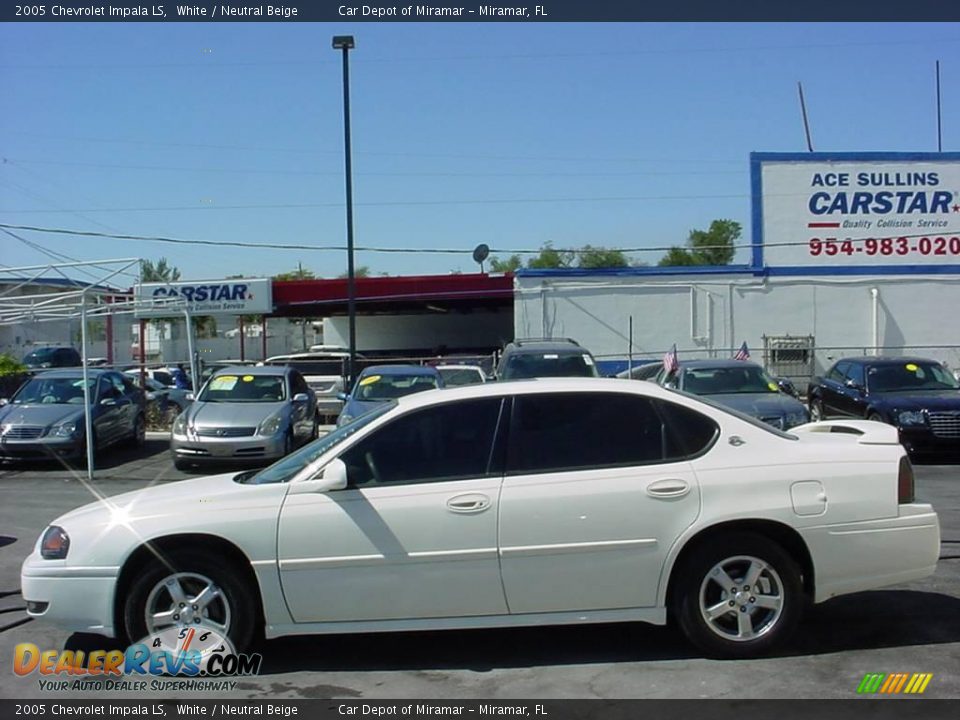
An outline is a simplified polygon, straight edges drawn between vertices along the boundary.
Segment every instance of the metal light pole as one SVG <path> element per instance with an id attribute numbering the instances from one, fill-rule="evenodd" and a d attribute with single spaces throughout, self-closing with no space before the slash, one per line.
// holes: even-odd
<path id="1" fill-rule="evenodd" d="M 355 47 L 354 36 L 334 36 L 332 40 L 332 48 L 342 50 L 344 125 L 347 244 L 348 261 L 347 272 L 348 300 L 349 352 L 347 393 L 352 389 L 355 376 L 356 338 L 356 301 L 354 255 L 352 194 L 352 176 L 349 91 L 349 50 Z"/>

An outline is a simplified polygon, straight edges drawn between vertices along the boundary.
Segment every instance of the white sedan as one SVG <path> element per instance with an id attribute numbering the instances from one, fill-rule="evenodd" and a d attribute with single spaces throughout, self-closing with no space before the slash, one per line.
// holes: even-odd
<path id="1" fill-rule="evenodd" d="M 806 601 L 821 602 L 834 596 L 919 579 L 934 572 L 939 550 L 939 519 L 930 505 L 914 502 L 912 469 L 893 427 L 866 421 L 823 422 L 795 428 L 789 435 L 751 418 L 650 383 L 572 378 L 478 385 L 419 394 L 389 402 L 263 470 L 220 475 L 173 483 L 98 501 L 60 517 L 44 533 L 22 567 L 22 593 L 31 615 L 80 631 L 106 633 L 130 641 L 190 626 L 211 627 L 242 651 L 258 636 L 637 621 L 662 624 L 672 615 L 689 639 L 711 656 L 748 657 L 767 652 L 791 635 Z"/>

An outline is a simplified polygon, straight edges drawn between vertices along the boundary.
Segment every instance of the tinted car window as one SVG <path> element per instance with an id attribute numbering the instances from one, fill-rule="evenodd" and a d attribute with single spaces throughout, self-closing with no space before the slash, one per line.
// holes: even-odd
<path id="1" fill-rule="evenodd" d="M 541 353 L 515 353 L 506 360 L 504 370 L 499 374 L 503 380 L 523 379 L 542 377 L 597 377 L 596 367 L 591 357 L 584 353 L 568 353 L 545 352 Z"/>
<path id="2" fill-rule="evenodd" d="M 718 433 L 718 427 L 712 419 L 689 408 L 669 402 L 657 401 L 656 405 L 666 425 L 666 459 L 673 460 L 699 456 L 711 447 Z"/>
<path id="3" fill-rule="evenodd" d="M 500 473 L 493 460 L 493 446 L 502 404 L 502 398 L 487 398 L 429 407 L 409 413 L 382 427 L 347 451 L 341 458 L 347 466 L 349 487 L 378 484 L 400 484 L 474 478 Z"/>
<path id="4" fill-rule="evenodd" d="M 154 371 L 153 376 L 155 380 L 164 385 L 172 386 L 176 384 L 171 374 L 165 371 Z"/>
<path id="5" fill-rule="evenodd" d="M 828 372 L 827 379 L 843 384 L 849 364 L 848 362 L 839 362 Z"/>
<path id="6" fill-rule="evenodd" d="M 847 378 L 861 387 L 865 387 L 865 379 L 864 366 L 858 363 L 850 363 L 846 372 Z"/>
<path id="7" fill-rule="evenodd" d="M 557 393 L 516 396 L 511 426 L 508 474 L 523 474 L 635 465 L 659 462 L 665 458 L 665 440 L 662 422 L 650 399 L 633 395 L 609 393 Z"/>

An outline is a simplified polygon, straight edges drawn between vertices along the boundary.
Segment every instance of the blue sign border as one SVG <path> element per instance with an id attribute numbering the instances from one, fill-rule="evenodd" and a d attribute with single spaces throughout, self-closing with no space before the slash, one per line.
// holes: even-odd
<path id="1" fill-rule="evenodd" d="M 960 265 L 889 265 L 817 267 L 789 266 L 769 268 L 764 266 L 763 246 L 762 165 L 766 162 L 852 162 L 861 161 L 866 162 L 887 161 L 960 162 L 960 152 L 840 152 L 834 153 L 818 152 L 796 153 L 766 152 L 752 152 L 750 156 L 751 212 L 751 257 L 750 270 L 756 274 L 791 276 L 811 275 L 920 275 L 960 274 Z"/>

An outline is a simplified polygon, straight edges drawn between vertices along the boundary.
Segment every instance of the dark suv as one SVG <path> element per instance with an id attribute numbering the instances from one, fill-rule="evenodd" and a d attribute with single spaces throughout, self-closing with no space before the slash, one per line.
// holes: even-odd
<path id="1" fill-rule="evenodd" d="M 23 359 L 23 364 L 32 370 L 65 367 L 78 367 L 82 365 L 82 359 L 78 351 L 71 347 L 41 347 L 30 352 Z"/>
<path id="2" fill-rule="evenodd" d="M 596 362 L 590 352 L 571 339 L 518 339 L 506 345 L 497 368 L 497 380 L 510 380 L 540 377 L 599 377 Z"/>

